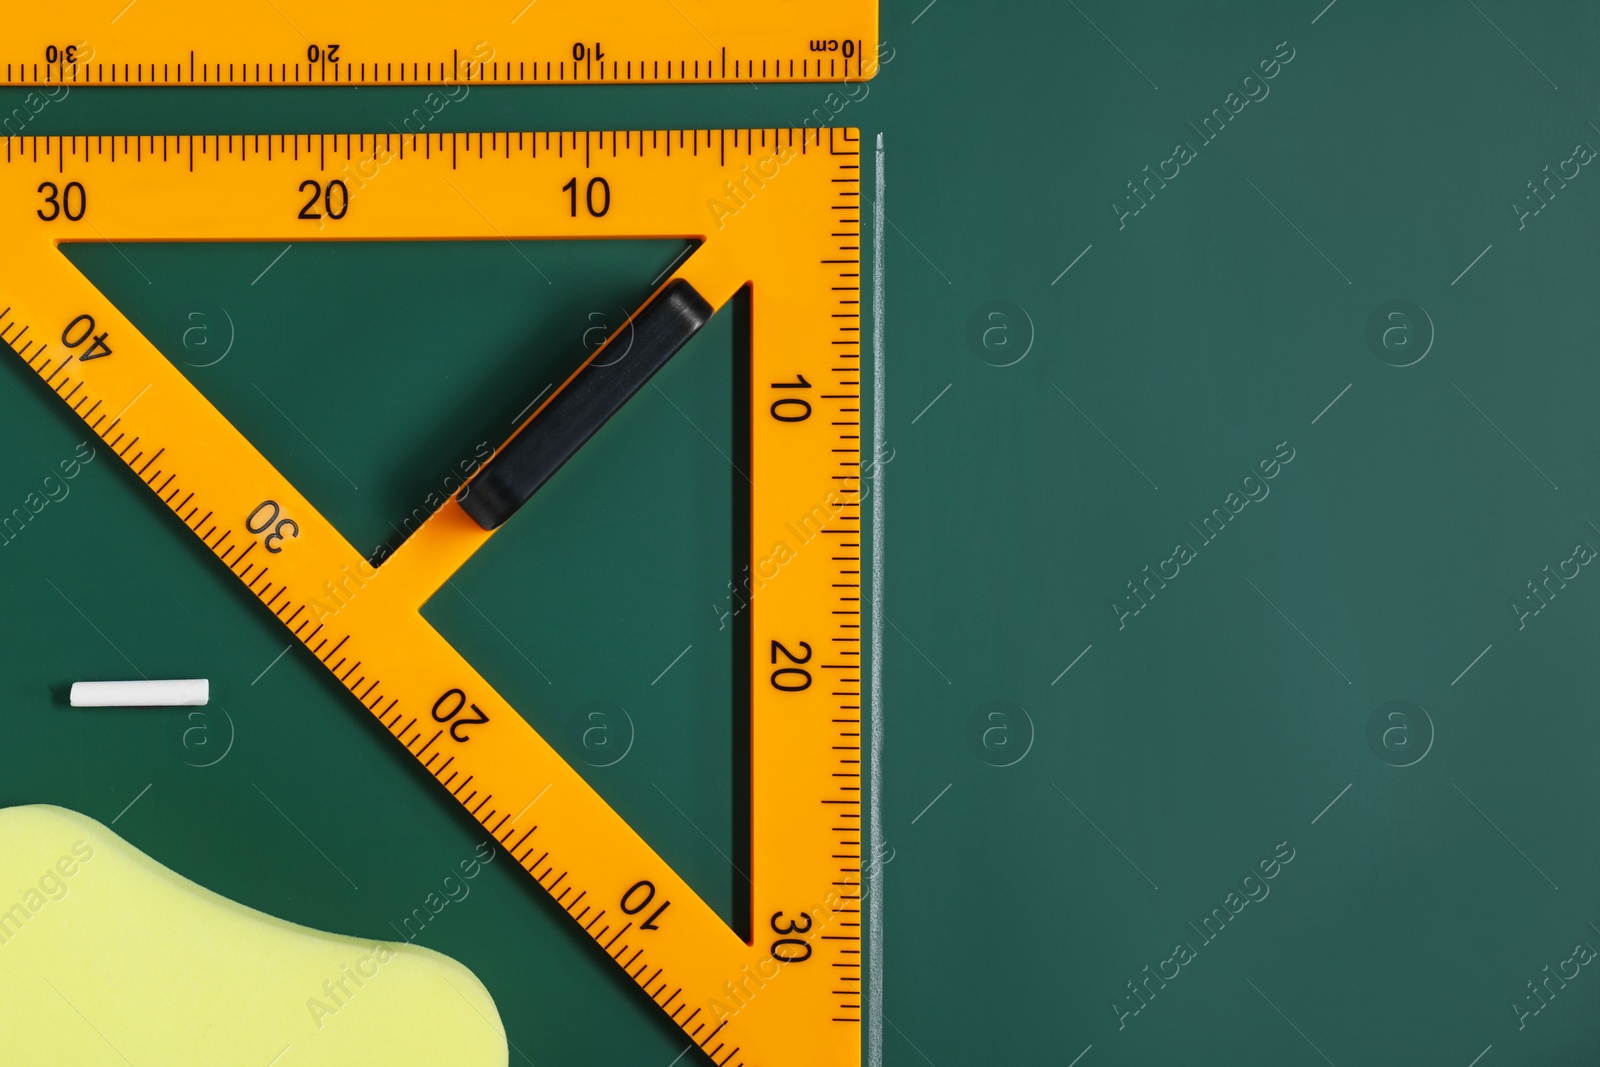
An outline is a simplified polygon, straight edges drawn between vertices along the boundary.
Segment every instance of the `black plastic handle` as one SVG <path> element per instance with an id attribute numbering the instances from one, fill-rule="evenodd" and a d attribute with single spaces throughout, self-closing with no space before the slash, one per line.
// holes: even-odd
<path id="1" fill-rule="evenodd" d="M 457 495 L 458 504 L 484 529 L 492 531 L 508 519 L 712 317 L 714 310 L 688 282 L 678 278 L 663 288 L 633 319 L 631 332 L 618 333 L 534 419 L 524 425 Z M 621 358 L 608 361 L 606 355 L 621 336 L 631 337 L 631 344 Z"/>

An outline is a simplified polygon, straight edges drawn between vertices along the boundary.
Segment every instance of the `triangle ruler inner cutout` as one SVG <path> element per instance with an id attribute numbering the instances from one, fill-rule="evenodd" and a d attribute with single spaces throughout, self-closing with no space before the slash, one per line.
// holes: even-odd
<path id="1" fill-rule="evenodd" d="M 528 404 L 566 379 L 692 249 L 685 241 L 602 240 L 309 242 L 274 246 L 251 242 L 67 243 L 60 250 L 136 325 L 242 434 L 374 564 L 394 552 L 532 410 Z M 727 389 L 730 368 L 722 361 L 705 373 L 706 389 Z M 691 347 L 728 332 L 724 321 L 699 333 Z M 686 348 L 661 373 L 682 373 Z M 551 507 L 547 488 L 528 507 Z M 307 369 L 315 369 L 316 389 L 304 389 Z M 651 384 L 678 396 L 659 375 Z M 596 440 L 581 453 L 589 467 Z M 524 631 L 534 641 L 543 627 Z"/>
<path id="2" fill-rule="evenodd" d="M 12 237 L 0 269 L 0 336 L 157 496 L 716 1064 L 857 1064 L 861 1059 L 862 744 L 862 490 L 860 160 L 857 130 L 761 129 L 500 134 L 5 138 L 0 166 Z M 593 430 L 702 324 L 743 290 L 748 290 L 749 579 L 743 594 L 748 639 L 750 943 L 737 935 L 421 615 L 421 608 Z M 590 361 L 541 401 L 465 487 L 375 567 L 59 251 L 60 242 L 511 240 L 637 237 L 700 242 Z"/>

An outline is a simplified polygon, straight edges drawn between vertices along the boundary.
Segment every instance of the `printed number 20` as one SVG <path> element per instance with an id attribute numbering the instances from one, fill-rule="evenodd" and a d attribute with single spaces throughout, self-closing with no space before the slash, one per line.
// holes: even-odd
<path id="1" fill-rule="evenodd" d="M 459 743 L 465 743 L 470 739 L 464 732 L 468 726 L 489 722 L 489 717 L 474 703 L 469 704 L 463 691 L 457 687 L 448 690 L 437 699 L 432 709 L 432 717 L 440 723 L 450 723 L 449 732 L 451 737 Z M 470 709 L 470 715 L 457 718 L 464 708 Z"/>
<path id="2" fill-rule="evenodd" d="M 315 220 L 323 218 L 322 214 L 314 210 L 320 196 L 328 217 L 334 220 L 342 219 L 348 210 L 349 202 L 348 188 L 342 180 L 334 179 L 327 184 L 326 191 L 316 180 L 308 179 L 300 184 L 299 191 L 304 192 L 310 189 L 310 197 L 300 211 L 297 217 L 301 219 Z M 337 189 L 338 196 L 334 197 Z"/>
<path id="3" fill-rule="evenodd" d="M 778 668 L 772 671 L 770 680 L 773 687 L 784 692 L 797 692 L 807 690 L 813 682 L 809 670 L 796 666 Z M 780 653 L 792 664 L 807 664 L 812 656 L 812 649 L 808 642 L 802 641 L 798 642 L 798 646 L 805 654 L 798 656 L 778 641 L 772 640 L 770 652 L 772 664 L 777 664 Z"/>

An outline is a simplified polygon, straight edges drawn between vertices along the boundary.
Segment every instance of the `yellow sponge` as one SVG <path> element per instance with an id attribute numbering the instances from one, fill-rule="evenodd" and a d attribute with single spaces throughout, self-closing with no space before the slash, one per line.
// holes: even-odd
<path id="1" fill-rule="evenodd" d="M 316 931 L 257 912 L 194 884 L 140 852 L 97 821 L 59 807 L 26 806 L 0 810 L 0 1046 L 5 1064 L 268 1066 L 450 1064 L 454 1067 L 506 1067 L 508 1041 L 488 990 L 463 965 L 415 945 L 367 941 Z"/>

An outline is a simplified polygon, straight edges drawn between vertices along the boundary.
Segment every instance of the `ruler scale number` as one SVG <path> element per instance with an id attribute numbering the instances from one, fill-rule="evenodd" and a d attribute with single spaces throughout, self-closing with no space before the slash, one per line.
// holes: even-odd
<path id="1" fill-rule="evenodd" d="M 514 3 L 490 17 L 459 6 L 427 4 L 414 0 L 349 0 L 334 6 L 315 0 L 277 0 L 269 4 L 227 5 L 208 0 L 140 0 L 138 8 L 114 19 L 72 19 L 54 5 L 34 4 L 6 14 L 6 39 L 0 43 L 0 85 L 391 85 L 841 81 L 869 79 L 876 70 L 878 21 L 877 0 L 815 0 L 805 5 L 753 6 L 741 0 L 703 0 L 670 5 L 640 0 L 538 0 L 517 11 Z"/>
<path id="2" fill-rule="evenodd" d="M 508 852 L 683 1031 L 721 1067 L 859 1063 L 861 1008 L 861 523 L 859 145 L 856 131 L 760 129 L 422 135 L 0 138 L 0 210 L 13 237 L 0 268 L 0 337 Z M 750 579 L 740 597 L 749 601 L 751 944 L 741 939 L 420 615 L 420 607 L 494 532 L 452 500 L 377 566 L 368 562 L 59 251 L 78 219 L 93 219 L 90 239 L 118 242 L 233 239 L 255 241 L 655 237 L 701 241 L 658 292 L 687 292 L 715 311 L 750 286 Z"/>

